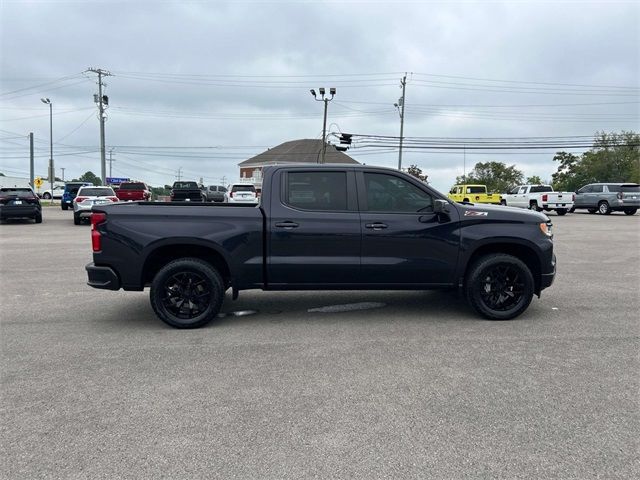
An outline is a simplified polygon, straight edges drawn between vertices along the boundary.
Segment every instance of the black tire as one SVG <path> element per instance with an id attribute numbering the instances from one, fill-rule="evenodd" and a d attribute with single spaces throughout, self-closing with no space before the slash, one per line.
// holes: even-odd
<path id="1" fill-rule="evenodd" d="M 162 321 L 175 328 L 196 328 L 206 325 L 217 316 L 223 303 L 225 289 L 223 279 L 216 269 L 205 261 L 195 258 L 181 258 L 170 262 L 162 268 L 155 276 L 152 282 L 150 292 L 150 302 L 155 313 Z M 198 299 L 197 303 L 191 302 Z"/>
<path id="2" fill-rule="evenodd" d="M 591 214 L 595 214 L 597 211 L 598 210 L 594 208 L 591 208 L 587 209 L 588 213 Z"/>
<path id="3" fill-rule="evenodd" d="M 504 206 L 508 206 L 507 205 L 506 199 L 505 201 L 504 199 L 500 201 L 500 205 Z"/>
<path id="4" fill-rule="evenodd" d="M 34 220 L 36 224 L 38 224 L 42 223 L 42 214 L 40 213 L 36 213 L 35 217 L 34 215 Z"/>
<path id="5" fill-rule="evenodd" d="M 598 211 L 599 213 L 604 215 L 608 215 L 611 213 L 611 209 L 607 201 L 600 201 L 598 205 Z"/>
<path id="6" fill-rule="evenodd" d="M 638 208 L 630 208 L 628 209 L 624 209 L 624 213 L 627 215 L 633 215 L 637 212 Z"/>
<path id="7" fill-rule="evenodd" d="M 462 203 L 470 203 L 470 202 L 468 198 L 464 198 Z"/>
<path id="8" fill-rule="evenodd" d="M 529 205 L 529 209 L 532 210 L 539 212 L 543 211 L 542 210 L 542 208 L 539 208 L 537 202 L 535 201 L 531 201 Z"/>
<path id="9" fill-rule="evenodd" d="M 556 211 L 557 215 L 562 216 L 566 215 L 568 211 L 566 211 L 568 210 L 563 208 L 561 209 L 557 209 Z"/>
<path id="10" fill-rule="evenodd" d="M 502 254 L 491 254 L 481 257 L 471 266 L 465 280 L 465 294 L 468 302 L 474 310 L 484 317 L 491 320 L 507 320 L 515 318 L 527 309 L 532 299 L 534 292 L 534 280 L 531 272 L 525 263 L 512 255 Z"/>
<path id="11" fill-rule="evenodd" d="M 43 199 L 47 199 L 47 200 L 51 199 L 51 194 L 47 192 L 45 192 L 42 197 Z"/>
<path id="12" fill-rule="evenodd" d="M 68 209 L 68 205 L 64 204 L 66 203 L 61 203 L 61 206 L 62 210 L 66 210 Z"/>
<path id="13" fill-rule="evenodd" d="M 81 223 L 81 218 L 78 214 L 74 213 L 74 225 L 80 225 Z"/>
<path id="14" fill-rule="evenodd" d="M 569 210 L 569 213 L 574 213 L 576 209 L 575 207 L 571 207 Z"/>

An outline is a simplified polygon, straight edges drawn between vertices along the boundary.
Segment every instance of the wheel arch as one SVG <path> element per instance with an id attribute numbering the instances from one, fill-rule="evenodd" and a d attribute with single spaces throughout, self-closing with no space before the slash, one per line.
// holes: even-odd
<path id="1" fill-rule="evenodd" d="M 230 266 L 223 254 L 210 245 L 206 245 L 182 242 L 178 243 L 164 244 L 158 246 L 149 252 L 145 259 L 141 273 L 142 286 L 150 284 L 157 273 L 161 268 L 169 262 L 181 258 L 196 258 L 204 261 L 210 264 L 219 272 L 223 279 L 226 286 L 230 285 L 232 281 Z"/>
<path id="2" fill-rule="evenodd" d="M 479 258 L 489 254 L 505 254 L 514 256 L 523 262 L 530 270 L 534 279 L 534 291 L 536 295 L 540 296 L 541 286 L 541 260 L 534 248 L 529 245 L 521 243 L 504 241 L 491 243 L 480 245 L 471 251 L 467 257 L 467 261 L 464 263 L 465 267 L 460 276 L 460 286 L 463 286 L 470 269 Z"/>

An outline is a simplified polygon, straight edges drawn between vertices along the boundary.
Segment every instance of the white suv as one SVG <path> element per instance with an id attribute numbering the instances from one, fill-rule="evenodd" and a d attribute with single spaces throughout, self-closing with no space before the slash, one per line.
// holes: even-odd
<path id="1" fill-rule="evenodd" d="M 257 193 L 254 185 L 247 183 L 234 183 L 229 186 L 227 191 L 228 203 L 257 203 Z"/>

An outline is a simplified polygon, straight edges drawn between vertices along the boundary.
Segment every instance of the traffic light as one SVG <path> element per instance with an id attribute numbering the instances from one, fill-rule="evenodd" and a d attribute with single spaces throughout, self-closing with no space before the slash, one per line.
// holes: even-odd
<path id="1" fill-rule="evenodd" d="M 352 136 L 354 135 L 350 134 L 342 133 L 340 136 L 340 143 L 343 144 L 347 145 L 351 145 L 352 141 Z"/>

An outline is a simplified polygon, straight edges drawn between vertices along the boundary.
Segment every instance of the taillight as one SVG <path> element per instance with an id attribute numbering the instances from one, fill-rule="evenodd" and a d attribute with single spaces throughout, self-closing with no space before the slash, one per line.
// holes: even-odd
<path id="1" fill-rule="evenodd" d="M 572 197 L 572 201 L 576 202 L 575 201 L 575 194 L 573 194 Z"/>
<path id="2" fill-rule="evenodd" d="M 623 200 L 623 194 L 622 192 L 618 192 L 617 194 L 617 198 L 621 200 L 622 198 Z"/>
<path id="3" fill-rule="evenodd" d="M 79 203 L 87 199 L 89 197 L 75 197 L 74 200 L 74 202 Z"/>
<path id="4" fill-rule="evenodd" d="M 95 212 L 91 214 L 91 232 L 92 248 L 93 252 L 97 252 L 101 251 L 101 235 L 96 226 L 106 222 L 107 214 L 99 212 Z"/>
<path id="5" fill-rule="evenodd" d="M 173 198 L 174 198 L 175 194 L 172 190 L 170 193 L 170 197 Z"/>
<path id="6" fill-rule="evenodd" d="M 119 199 L 116 197 L 108 197 L 109 200 L 113 202 L 117 202 Z"/>
<path id="7" fill-rule="evenodd" d="M 233 192 L 230 192 L 229 196 L 232 198 L 233 198 Z"/>
<path id="8" fill-rule="evenodd" d="M 542 201 L 544 202 L 548 201 L 548 196 L 547 194 L 543 194 L 542 197 Z"/>

